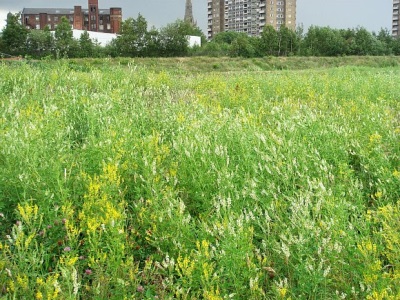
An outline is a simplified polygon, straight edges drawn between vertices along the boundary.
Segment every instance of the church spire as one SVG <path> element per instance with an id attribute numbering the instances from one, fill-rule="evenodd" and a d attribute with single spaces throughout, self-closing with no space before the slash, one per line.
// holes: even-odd
<path id="1" fill-rule="evenodd" d="M 192 3 L 192 1 L 190 0 L 186 0 L 185 12 L 184 21 L 189 23 L 193 25 L 195 24 L 193 16 Z"/>

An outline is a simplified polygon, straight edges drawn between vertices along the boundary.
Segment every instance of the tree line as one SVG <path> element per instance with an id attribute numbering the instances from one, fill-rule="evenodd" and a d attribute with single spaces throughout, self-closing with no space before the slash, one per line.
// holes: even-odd
<path id="1" fill-rule="evenodd" d="M 148 24 L 145 18 L 139 14 L 137 18 L 129 18 L 122 22 L 119 35 L 106 46 L 101 46 L 98 42 L 91 40 L 89 34 L 85 31 L 78 39 L 74 39 L 70 23 L 64 16 L 53 34 L 48 27 L 42 30 L 28 30 L 21 24 L 19 15 L 9 13 L 7 17 L 7 23 L 0 35 L 0 52 L 15 56 L 26 56 L 34 58 L 60 58 L 65 57 L 72 58 L 95 57 L 146 57 L 205 56 L 258 57 L 271 56 L 338 56 L 361 55 L 400 55 L 400 40 L 392 37 L 388 29 L 381 29 L 378 33 L 370 32 L 362 27 L 351 29 L 335 29 L 328 27 L 311 26 L 306 33 L 300 25 L 295 31 L 283 26 L 277 30 L 271 26 L 266 26 L 259 37 L 251 37 L 244 33 L 232 32 L 222 32 L 215 35 L 211 41 L 207 41 L 199 27 L 180 20 L 171 23 L 160 29 L 148 28 Z M 187 35 L 201 36 L 202 46 L 189 47 Z"/>

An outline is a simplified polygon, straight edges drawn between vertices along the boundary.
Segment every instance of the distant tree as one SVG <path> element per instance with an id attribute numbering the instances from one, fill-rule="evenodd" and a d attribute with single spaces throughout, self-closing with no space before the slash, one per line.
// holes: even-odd
<path id="1" fill-rule="evenodd" d="M 225 31 L 223 32 L 218 33 L 213 37 L 212 41 L 218 43 L 223 43 L 232 44 L 233 41 L 243 34 L 238 32 L 232 31 Z"/>
<path id="2" fill-rule="evenodd" d="M 231 45 L 224 43 L 216 42 L 213 40 L 209 42 L 206 42 L 202 47 L 202 48 L 197 50 L 196 54 L 199 55 L 215 57 L 228 56 L 230 55 L 230 49 Z"/>
<path id="3" fill-rule="evenodd" d="M 284 25 L 282 26 L 281 26 L 277 32 L 278 55 L 281 56 L 288 56 L 289 54 L 293 54 L 297 51 L 299 42 L 297 36 L 295 32 Z"/>
<path id="4" fill-rule="evenodd" d="M 392 51 L 394 55 L 400 55 L 400 38 L 393 38 L 392 45 Z"/>
<path id="5" fill-rule="evenodd" d="M 378 33 L 376 36 L 377 39 L 381 44 L 383 48 L 382 49 L 382 54 L 384 55 L 388 55 L 393 54 L 393 43 L 394 39 L 393 39 L 392 35 L 388 29 L 386 29 L 382 28 Z"/>
<path id="6" fill-rule="evenodd" d="M 26 48 L 27 54 L 35 58 L 40 58 L 48 56 L 52 54 L 53 46 L 53 36 L 50 31 L 47 25 L 44 30 L 30 30 L 27 36 Z"/>
<path id="7" fill-rule="evenodd" d="M 271 56 L 273 55 L 277 55 L 279 46 L 278 43 L 278 34 L 274 27 L 272 25 L 268 25 L 266 26 L 265 26 L 261 34 L 259 46 L 259 51 L 262 56 L 267 55 Z"/>
<path id="8" fill-rule="evenodd" d="M 70 24 L 67 18 L 66 17 L 62 17 L 60 22 L 57 27 L 55 31 L 55 46 L 57 55 L 57 58 L 62 57 L 71 57 L 75 56 L 76 46 L 78 46 L 74 42 L 72 29 Z"/>
<path id="9" fill-rule="evenodd" d="M 117 39 L 114 39 L 104 47 L 103 52 L 105 56 L 113 57 L 117 57 L 121 54 L 120 53 L 117 43 Z"/>
<path id="10" fill-rule="evenodd" d="M 186 35 L 202 37 L 201 38 L 202 45 L 206 43 L 207 39 L 202 30 L 195 24 L 194 24 L 184 21 L 182 25 L 183 27 L 183 31 L 184 31 Z"/>
<path id="11" fill-rule="evenodd" d="M 298 44 L 297 54 L 301 54 L 302 53 L 302 49 L 301 48 L 303 43 L 304 35 L 304 27 L 302 23 L 301 23 L 297 26 L 296 27 L 295 31 L 296 35 Z"/>
<path id="12" fill-rule="evenodd" d="M 16 14 L 8 13 L 7 18 L 6 25 L 2 33 L 2 44 L 3 44 L 2 48 L 5 53 L 12 55 L 21 55 L 25 54 L 25 48 L 28 31 L 20 22 L 20 15 Z"/>
<path id="13" fill-rule="evenodd" d="M 303 55 L 322 56 L 338 56 L 346 54 L 346 42 L 339 30 L 328 27 L 323 27 L 311 26 L 306 34 L 304 38 L 301 46 Z"/>
<path id="14" fill-rule="evenodd" d="M 393 54 L 394 42 L 394 40 L 389 30 L 388 29 L 384 29 L 382 28 L 378 33 L 376 36 L 377 40 L 381 43 L 382 43 L 383 49 L 383 55 L 388 55 Z"/>
<path id="15" fill-rule="evenodd" d="M 162 51 L 162 56 L 167 56 L 171 57 L 178 56 L 187 56 L 189 49 L 189 45 L 187 37 L 187 30 L 186 32 L 187 27 L 184 21 L 178 20 L 173 23 L 169 24 L 160 30 L 160 44 Z"/>
<path id="16" fill-rule="evenodd" d="M 4 52 L 5 51 L 4 48 L 3 40 L 2 36 L 2 32 L 0 32 L 0 52 Z M 1 53 L 0 56 L 1 58 Z"/>
<path id="17" fill-rule="evenodd" d="M 355 45 L 354 54 L 357 55 L 377 55 L 382 54 L 383 50 L 383 47 L 381 42 L 371 33 L 364 28 L 362 27 L 356 29 L 355 36 Z"/>
<path id="18" fill-rule="evenodd" d="M 85 30 L 81 35 L 79 41 L 79 57 L 93 57 L 94 55 L 95 45 L 91 38 L 90 37 L 89 33 Z"/>
<path id="19" fill-rule="evenodd" d="M 146 20 L 140 13 L 137 18 L 138 19 L 130 18 L 122 22 L 120 34 L 117 38 L 116 43 L 117 48 L 120 55 L 125 56 L 135 57 L 140 56 L 144 56 L 146 52 L 147 40 L 146 38 L 148 33 L 147 28 L 148 25 Z"/>
<path id="20" fill-rule="evenodd" d="M 245 33 L 241 33 L 231 44 L 230 51 L 230 55 L 234 57 L 238 56 L 250 58 L 248 57 L 254 57 L 256 54 L 256 48 L 255 46 L 256 38 L 250 37 L 246 34 Z"/>
<path id="21" fill-rule="evenodd" d="M 151 57 L 155 57 L 160 56 L 162 51 L 161 50 L 160 34 L 159 31 L 155 28 L 153 27 L 147 32 L 146 37 L 147 44 L 146 47 L 146 56 Z"/>

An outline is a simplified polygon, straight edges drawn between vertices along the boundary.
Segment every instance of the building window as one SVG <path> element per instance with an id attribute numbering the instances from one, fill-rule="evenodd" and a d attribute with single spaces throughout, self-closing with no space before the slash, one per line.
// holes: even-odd
<path id="1" fill-rule="evenodd" d="M 111 30 L 111 24 L 107 24 L 107 30 Z"/>
<path id="2" fill-rule="evenodd" d="M 99 30 L 102 31 L 104 30 L 104 25 L 99 25 Z"/>
<path id="3" fill-rule="evenodd" d="M 54 19 L 55 22 L 58 22 L 58 16 L 55 16 Z"/>
<path id="4" fill-rule="evenodd" d="M 48 16 L 48 22 L 51 22 L 51 16 Z"/>
<path id="5" fill-rule="evenodd" d="M 36 21 L 39 21 L 39 15 L 36 15 L 35 18 Z"/>
<path id="6" fill-rule="evenodd" d="M 36 29 L 39 30 L 40 28 L 40 24 L 36 24 Z"/>

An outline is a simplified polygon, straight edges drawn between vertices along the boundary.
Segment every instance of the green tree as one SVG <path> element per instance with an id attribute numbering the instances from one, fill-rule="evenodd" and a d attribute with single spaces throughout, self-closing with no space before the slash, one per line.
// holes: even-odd
<path id="1" fill-rule="evenodd" d="M 20 15 L 16 14 L 8 13 L 7 18 L 6 25 L 3 31 L 2 36 L 3 52 L 12 55 L 21 55 L 25 54 L 25 47 L 27 38 L 28 30 L 21 24 L 20 19 Z"/>
<path id="2" fill-rule="evenodd" d="M 306 34 L 302 44 L 302 55 L 323 56 L 337 56 L 346 54 L 347 51 L 346 42 L 341 33 L 341 31 L 327 27 L 323 27 L 311 26 Z"/>
<path id="3" fill-rule="evenodd" d="M 400 38 L 394 38 L 392 44 L 392 50 L 394 55 L 400 55 Z"/>
<path id="4" fill-rule="evenodd" d="M 211 41 L 206 43 L 202 45 L 202 48 L 197 50 L 196 54 L 202 56 L 200 55 L 215 57 L 229 56 L 230 52 L 230 45 L 226 43 L 218 43 L 213 40 Z"/>
<path id="5" fill-rule="evenodd" d="M 89 33 L 85 30 L 81 35 L 79 41 L 79 57 L 94 57 L 95 45 L 94 43 L 90 37 Z"/>
<path id="6" fill-rule="evenodd" d="M 226 31 L 218 33 L 217 33 L 212 40 L 213 42 L 220 43 L 232 44 L 234 40 L 238 38 L 242 33 L 231 31 Z"/>
<path id="7" fill-rule="evenodd" d="M 273 55 L 277 55 L 278 49 L 278 34 L 274 27 L 272 25 L 269 25 L 265 26 L 261 34 L 259 45 L 259 51 L 262 56 L 267 55 L 271 56 Z"/>
<path id="8" fill-rule="evenodd" d="M 178 20 L 173 23 L 168 24 L 168 25 L 160 30 L 160 44 L 162 51 L 162 56 L 174 57 L 175 56 L 187 56 L 189 49 L 189 43 L 188 43 L 186 27 L 185 22 L 181 20 Z"/>
<path id="9" fill-rule="evenodd" d="M 382 54 L 384 55 L 388 55 L 393 54 L 394 42 L 394 40 L 389 30 L 387 29 L 382 28 L 378 33 L 376 37 L 378 41 L 382 44 L 383 50 Z"/>
<path id="10" fill-rule="evenodd" d="M 117 38 L 116 42 L 116 46 L 120 55 L 125 56 L 135 57 L 140 56 L 145 56 L 146 52 L 147 40 L 148 33 L 147 29 L 148 25 L 146 20 L 140 13 L 137 18 L 138 19 L 129 18 L 122 23 L 121 28 L 120 34 Z"/>
<path id="11" fill-rule="evenodd" d="M 73 54 L 75 46 L 73 37 L 73 33 L 69 22 L 67 18 L 62 16 L 60 24 L 59 23 L 55 31 L 55 41 L 56 55 L 59 59 L 59 57 L 64 57 L 73 56 Z"/>
<path id="12" fill-rule="evenodd" d="M 293 54 L 297 51 L 298 47 L 298 39 L 296 34 L 295 31 L 294 31 L 283 25 L 284 26 L 281 26 L 277 32 L 278 54 L 280 56 L 288 56 L 289 54 Z"/>
<path id="13" fill-rule="evenodd" d="M 256 53 L 256 47 L 254 46 L 255 42 L 255 38 L 250 37 L 245 34 L 246 33 L 241 33 L 232 43 L 230 49 L 230 54 L 233 58 L 234 57 L 238 56 L 250 58 L 248 57 L 254 57 Z"/>
<path id="14" fill-rule="evenodd" d="M 46 26 L 44 30 L 30 30 L 27 36 L 26 48 L 27 54 L 33 57 L 38 58 L 42 58 L 51 55 L 53 48 L 54 44 L 54 40 L 53 36 L 50 31 L 50 29 Z"/>
<path id="15" fill-rule="evenodd" d="M 151 57 L 156 57 L 161 55 L 161 50 L 160 52 L 161 47 L 160 40 L 160 35 L 159 31 L 155 28 L 153 27 L 147 32 L 146 37 L 147 44 L 146 51 L 146 56 Z"/>
<path id="16" fill-rule="evenodd" d="M 195 24 L 194 24 L 184 21 L 182 25 L 183 26 L 183 30 L 186 35 L 194 36 L 198 36 L 201 37 L 201 41 L 202 45 L 206 43 L 207 39 L 202 30 Z"/>
<path id="17" fill-rule="evenodd" d="M 383 46 L 381 42 L 371 33 L 364 28 L 362 27 L 356 29 L 355 36 L 355 55 L 378 55 L 382 54 L 383 50 Z"/>

